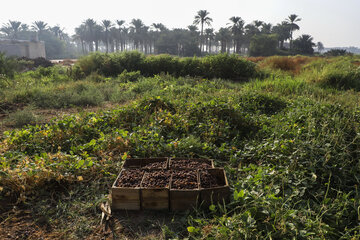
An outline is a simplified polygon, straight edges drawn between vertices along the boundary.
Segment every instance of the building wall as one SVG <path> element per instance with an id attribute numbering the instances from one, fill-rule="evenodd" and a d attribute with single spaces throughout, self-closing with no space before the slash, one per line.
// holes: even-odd
<path id="1" fill-rule="evenodd" d="M 46 58 L 45 46 L 44 42 L 21 41 L 19 40 L 0 40 L 0 52 L 4 52 L 6 55 L 11 56 L 34 58 L 42 57 Z"/>

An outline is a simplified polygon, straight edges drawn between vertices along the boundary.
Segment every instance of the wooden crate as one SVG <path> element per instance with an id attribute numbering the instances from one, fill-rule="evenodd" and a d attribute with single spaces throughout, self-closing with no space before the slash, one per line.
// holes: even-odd
<path id="1" fill-rule="evenodd" d="M 123 168 L 128 169 L 146 168 L 146 164 L 158 162 L 165 162 L 165 167 L 163 168 L 152 168 L 155 169 L 160 169 L 158 170 L 167 169 L 168 167 L 168 159 L 167 157 L 164 157 L 160 158 L 132 158 L 126 159 L 124 163 Z"/>
<path id="2" fill-rule="evenodd" d="M 212 169 L 207 170 L 209 173 L 217 178 L 218 182 L 222 184 L 222 186 L 206 188 L 202 188 L 200 182 L 200 191 L 201 195 L 200 198 L 201 206 L 207 207 L 212 204 L 227 202 L 229 201 L 230 193 L 230 187 L 229 187 L 225 171 L 221 168 L 216 168 Z M 200 174 L 199 178 L 201 182 Z"/>
<path id="3" fill-rule="evenodd" d="M 198 207 L 200 198 L 199 181 L 199 176 L 197 172 L 197 185 L 198 185 L 196 189 L 173 189 L 172 186 L 172 179 L 171 177 L 170 192 L 170 210 L 173 211 L 182 211 Z"/>
<path id="4" fill-rule="evenodd" d="M 123 168 L 126 169 L 134 169 L 141 168 L 141 163 L 142 159 L 138 158 L 130 158 L 126 159 L 123 165 Z"/>
<path id="5" fill-rule="evenodd" d="M 146 165 L 149 164 L 159 162 L 164 164 L 164 167 L 155 168 L 151 168 L 151 170 L 163 170 L 168 169 L 168 159 L 167 157 L 163 157 L 161 158 L 145 158 L 141 160 L 141 168 L 146 169 Z"/>
<path id="6" fill-rule="evenodd" d="M 209 164 L 211 166 L 208 168 L 214 168 L 214 161 L 211 159 L 205 159 L 197 158 L 199 159 L 189 158 L 182 158 L 178 157 L 180 158 L 170 158 L 169 163 L 169 169 L 191 169 L 189 168 L 180 168 L 174 167 L 172 166 L 172 162 L 180 160 L 188 160 L 200 162 L 205 162 Z M 192 170 L 194 170 L 193 168 Z"/>
<path id="7" fill-rule="evenodd" d="M 145 187 L 141 184 L 141 206 L 143 210 L 169 210 L 169 189 L 171 178 L 170 176 L 169 181 L 167 187 Z M 146 174 L 149 174 L 149 172 L 144 175 L 142 182 L 146 178 Z"/>
<path id="8" fill-rule="evenodd" d="M 122 170 L 113 184 L 111 189 L 112 209 L 115 210 L 140 210 L 141 208 L 141 196 L 140 187 L 130 188 L 132 187 L 118 187 L 116 186 L 119 179 L 121 175 L 124 170 Z"/>

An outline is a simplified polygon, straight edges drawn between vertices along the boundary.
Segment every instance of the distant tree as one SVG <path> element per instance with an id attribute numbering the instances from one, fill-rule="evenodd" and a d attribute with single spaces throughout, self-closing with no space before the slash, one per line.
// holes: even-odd
<path id="1" fill-rule="evenodd" d="M 109 51 L 109 41 L 110 29 L 113 25 L 110 20 L 102 20 L 102 25 L 104 29 L 105 39 L 106 53 L 110 52 Z"/>
<path id="2" fill-rule="evenodd" d="M 9 20 L 9 26 L 11 29 L 12 33 L 12 37 L 13 39 L 17 39 L 18 38 L 18 34 L 21 28 L 20 29 L 21 25 L 21 22 L 17 21 L 13 21 Z"/>
<path id="3" fill-rule="evenodd" d="M 120 51 L 123 51 L 124 49 L 124 43 L 125 39 L 123 38 L 125 38 L 123 32 L 125 21 L 126 20 L 116 20 L 116 23 L 118 27 L 118 37 L 117 42 L 119 43 L 116 43 L 121 45 L 120 46 Z M 118 45 L 116 47 L 117 52 L 119 50 L 118 47 L 119 49 Z"/>
<path id="4" fill-rule="evenodd" d="M 215 36 L 214 31 L 214 29 L 212 28 L 208 28 L 206 29 L 205 30 L 205 44 L 208 52 L 211 53 L 212 41 L 213 41 Z"/>
<path id="5" fill-rule="evenodd" d="M 163 32 L 168 30 L 167 28 L 164 24 L 160 23 L 153 23 L 152 26 L 155 30 L 156 28 L 156 31 Z"/>
<path id="6" fill-rule="evenodd" d="M 326 56 L 341 56 L 350 55 L 352 54 L 348 52 L 344 49 L 332 49 L 323 54 Z"/>
<path id="7" fill-rule="evenodd" d="M 285 21 L 284 21 L 280 24 L 278 24 L 272 28 L 272 33 L 276 33 L 278 36 L 279 45 L 280 49 L 283 49 L 284 47 L 284 42 L 291 37 L 290 34 L 290 25 Z"/>
<path id="8" fill-rule="evenodd" d="M 242 17 L 236 17 L 234 16 L 229 19 L 231 23 L 230 22 L 231 26 L 230 25 L 229 29 L 231 32 L 233 37 L 234 47 L 234 52 L 239 53 L 240 53 L 242 42 L 242 37 L 244 30 L 244 26 L 245 22 L 240 18 Z"/>
<path id="9" fill-rule="evenodd" d="M 317 44 L 316 44 L 318 52 L 320 53 L 324 50 L 324 46 L 322 42 L 317 42 Z"/>
<path id="10" fill-rule="evenodd" d="M 94 51 L 94 42 L 96 38 L 96 37 L 100 37 L 95 35 L 95 26 L 98 24 L 94 20 L 89 18 L 84 21 L 84 24 L 86 28 L 86 40 L 89 46 L 89 51 L 92 52 Z"/>
<path id="11" fill-rule="evenodd" d="M 32 29 L 36 31 L 37 35 L 37 39 L 43 40 L 45 40 L 41 38 L 44 36 L 42 36 L 43 34 L 47 29 L 48 24 L 43 21 L 35 21 L 32 25 Z"/>
<path id="12" fill-rule="evenodd" d="M 11 38 L 12 32 L 12 31 L 11 27 L 7 25 L 2 25 L 4 26 L 0 28 L 0 32 L 4 32 L 2 33 L 6 34 L 7 37 Z"/>
<path id="13" fill-rule="evenodd" d="M 200 24 L 201 28 L 200 33 L 200 50 L 202 53 L 203 49 L 202 50 L 203 43 L 203 36 L 204 24 L 206 24 L 209 26 L 211 26 L 211 22 L 214 20 L 207 15 L 211 14 L 206 10 L 199 10 L 195 16 L 195 18 L 193 24 L 197 24 L 196 25 Z"/>
<path id="14" fill-rule="evenodd" d="M 295 52 L 301 54 L 311 55 L 314 53 L 314 49 L 312 48 L 317 44 L 313 43 L 313 39 L 310 35 L 304 34 L 294 40 L 293 45 L 294 45 L 293 47 Z"/>
<path id="15" fill-rule="evenodd" d="M 29 31 L 29 29 L 30 29 L 28 24 L 24 23 L 25 24 L 21 24 L 21 31 Z"/>
<path id="16" fill-rule="evenodd" d="M 252 56 L 270 56 L 275 55 L 277 51 L 278 41 L 278 36 L 275 34 L 263 34 L 259 35 L 254 35 L 251 40 L 249 50 L 249 55 Z"/>
<path id="17" fill-rule="evenodd" d="M 229 47 L 230 44 L 232 39 L 231 35 L 231 31 L 227 28 L 220 28 L 216 35 L 216 40 L 220 42 L 220 49 L 221 53 L 224 53 L 228 51 Z"/>
<path id="18" fill-rule="evenodd" d="M 264 22 L 259 20 L 254 20 L 253 24 L 252 25 L 256 27 L 259 33 L 261 31 L 260 28 L 261 27 L 263 26 Z"/>
<path id="19" fill-rule="evenodd" d="M 263 22 L 262 25 L 261 33 L 264 34 L 270 34 L 272 31 L 272 25 L 271 23 L 267 23 Z"/>
<path id="20" fill-rule="evenodd" d="M 75 28 L 75 33 L 72 37 L 74 41 L 80 42 L 81 46 L 82 53 L 85 54 L 85 46 L 86 32 L 86 28 L 84 24 L 81 24 L 79 27 Z"/>
<path id="21" fill-rule="evenodd" d="M 290 32 L 290 50 L 292 49 L 293 33 L 295 30 L 299 30 L 300 28 L 298 24 L 295 23 L 301 21 L 301 17 L 300 19 L 299 16 L 295 14 L 291 14 L 291 16 L 290 14 L 286 20 L 285 20 L 289 26 Z"/>
<path id="22" fill-rule="evenodd" d="M 140 46 L 142 42 L 142 32 L 145 25 L 141 19 L 132 19 L 130 27 L 130 30 L 131 36 L 133 40 L 134 44 L 134 48 L 140 50 Z"/>

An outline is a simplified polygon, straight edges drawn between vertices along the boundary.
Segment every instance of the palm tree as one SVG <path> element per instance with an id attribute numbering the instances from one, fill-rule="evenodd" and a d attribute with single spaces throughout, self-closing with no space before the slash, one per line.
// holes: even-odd
<path id="1" fill-rule="evenodd" d="M 272 32 L 277 34 L 278 36 L 280 50 L 284 48 L 284 42 L 288 39 L 290 38 L 290 28 L 289 24 L 285 21 L 284 21 L 280 24 L 278 24 L 272 28 Z"/>
<path id="2" fill-rule="evenodd" d="M 50 28 L 50 30 L 56 37 L 61 38 L 60 35 L 61 37 L 61 33 L 62 31 L 59 25 L 57 25 L 55 26 Z"/>
<path id="3" fill-rule="evenodd" d="M 206 10 L 199 10 L 196 15 L 193 24 L 199 25 L 198 24 L 202 25 L 201 26 L 200 37 L 200 51 L 202 51 L 203 39 L 203 28 L 204 24 L 208 24 L 206 25 L 211 26 L 211 22 L 214 20 L 207 15 L 211 14 Z"/>
<path id="4" fill-rule="evenodd" d="M 260 27 L 263 26 L 264 22 L 259 20 L 255 20 L 253 23 L 253 24 L 258 30 L 260 33 Z"/>
<path id="5" fill-rule="evenodd" d="M 40 34 L 41 33 L 47 29 L 47 26 L 48 24 L 42 21 L 35 21 L 32 26 L 32 28 Z"/>
<path id="6" fill-rule="evenodd" d="M 228 46 L 231 42 L 231 31 L 227 28 L 220 28 L 217 34 L 216 35 L 216 40 L 220 42 L 221 49 L 221 53 L 223 53 L 227 52 Z"/>
<path id="7" fill-rule="evenodd" d="M 168 30 L 164 24 L 160 23 L 153 23 L 151 26 L 157 30 L 158 32 L 160 32 L 158 31 L 163 32 Z"/>
<path id="8" fill-rule="evenodd" d="M 42 37 L 42 33 L 46 30 L 47 30 L 47 28 L 48 24 L 43 21 L 35 21 L 32 25 L 32 29 L 36 31 L 36 40 L 40 39 Z"/>
<path id="9" fill-rule="evenodd" d="M 303 34 L 295 40 L 294 41 L 294 50 L 301 54 L 309 54 L 309 55 L 313 54 L 314 50 L 313 47 L 317 45 L 313 42 L 313 37 L 307 34 Z"/>
<path id="10" fill-rule="evenodd" d="M 85 51 L 84 42 L 86 38 L 86 28 L 84 24 L 81 24 L 79 27 L 75 28 L 75 33 L 72 37 L 75 41 L 79 41 L 81 44 L 82 53 L 85 54 Z"/>
<path id="11" fill-rule="evenodd" d="M 25 24 L 21 24 L 21 31 L 29 31 L 29 25 L 24 23 Z"/>
<path id="12" fill-rule="evenodd" d="M 234 48 L 234 52 L 239 53 L 240 53 L 241 45 L 242 35 L 244 31 L 244 24 L 245 24 L 244 20 L 241 19 L 241 17 L 236 17 L 234 16 L 229 19 L 232 22 L 229 24 L 232 24 L 229 28 L 233 36 Z"/>
<path id="13" fill-rule="evenodd" d="M 142 35 L 141 37 L 142 31 L 145 26 L 141 19 L 132 19 L 130 29 L 131 33 L 131 37 L 133 38 L 134 43 L 134 47 L 135 49 L 139 49 L 140 46 L 139 46 L 142 40 Z"/>
<path id="14" fill-rule="evenodd" d="M 8 25 L 11 29 L 13 34 L 12 38 L 15 39 L 17 39 L 18 35 L 18 33 L 20 30 L 21 22 L 17 21 L 13 21 L 9 20 L 9 24 Z"/>
<path id="15" fill-rule="evenodd" d="M 318 52 L 321 53 L 324 49 L 325 48 L 322 42 L 317 42 L 316 47 L 317 45 Z"/>
<path id="16" fill-rule="evenodd" d="M 106 53 L 108 53 L 109 41 L 109 39 L 110 29 L 113 25 L 110 20 L 102 20 L 102 25 L 104 28 L 105 38 L 106 44 L 105 42 L 106 48 Z"/>
<path id="17" fill-rule="evenodd" d="M 8 37 L 11 37 L 12 31 L 11 27 L 7 25 L 3 25 L 3 26 L 4 27 L 0 28 L 0 32 L 1 32 L 5 33 Z"/>
<path id="18" fill-rule="evenodd" d="M 101 25 L 97 24 L 93 27 L 93 40 L 95 43 L 95 51 L 99 51 L 99 43 L 102 41 L 103 37 L 103 27 Z"/>
<path id="19" fill-rule="evenodd" d="M 213 28 L 208 28 L 206 29 L 205 29 L 206 45 L 206 47 L 209 53 L 211 53 L 212 41 L 213 39 L 214 41 L 214 35 L 215 37 L 214 30 Z"/>
<path id="20" fill-rule="evenodd" d="M 289 24 L 290 32 L 290 49 L 292 49 L 293 33 L 293 31 L 298 30 L 301 28 L 295 23 L 301 21 L 301 17 L 300 19 L 299 16 L 295 14 L 290 14 L 292 15 L 289 15 L 287 19 L 285 21 Z"/>
<path id="21" fill-rule="evenodd" d="M 124 24 L 125 24 L 125 20 L 116 20 L 116 23 L 118 27 L 117 31 L 118 31 L 117 35 L 116 36 L 117 38 L 115 39 L 116 43 L 116 51 L 119 51 L 119 44 L 122 52 L 123 50 L 123 43 L 122 45 L 123 40 L 122 37 L 123 33 L 122 35 Z"/>
<path id="22" fill-rule="evenodd" d="M 94 51 L 94 47 L 93 44 L 95 40 L 95 26 L 98 24 L 94 20 L 89 18 L 82 23 L 85 25 L 86 31 L 86 41 L 88 42 L 89 46 L 89 51 L 92 52 Z"/>
<path id="23" fill-rule="evenodd" d="M 272 25 L 271 23 L 267 23 L 263 22 L 262 25 L 261 33 L 266 34 L 270 34 L 272 29 Z"/>

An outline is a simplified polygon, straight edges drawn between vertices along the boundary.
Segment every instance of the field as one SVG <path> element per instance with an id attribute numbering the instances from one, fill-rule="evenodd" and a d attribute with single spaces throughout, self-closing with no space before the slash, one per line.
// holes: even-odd
<path id="1" fill-rule="evenodd" d="M 360 67 L 360 58 L 356 56 L 328 58 L 298 56 L 239 59 L 233 56 L 222 55 L 202 59 L 161 56 L 145 57 L 137 53 L 119 54 L 95 54 L 82 58 L 71 68 L 56 66 L 15 73 L 13 78 L 0 75 L 0 239 L 102 239 L 360 239 L 360 196 L 358 188 L 360 183 Z M 208 208 L 176 213 L 146 211 L 142 212 L 118 212 L 100 226 L 101 214 L 100 205 L 108 200 L 109 191 L 125 159 L 129 157 L 163 157 L 161 156 L 215 158 L 215 166 L 226 168 L 231 189 L 231 201 L 227 204 L 212 205 Z"/>

